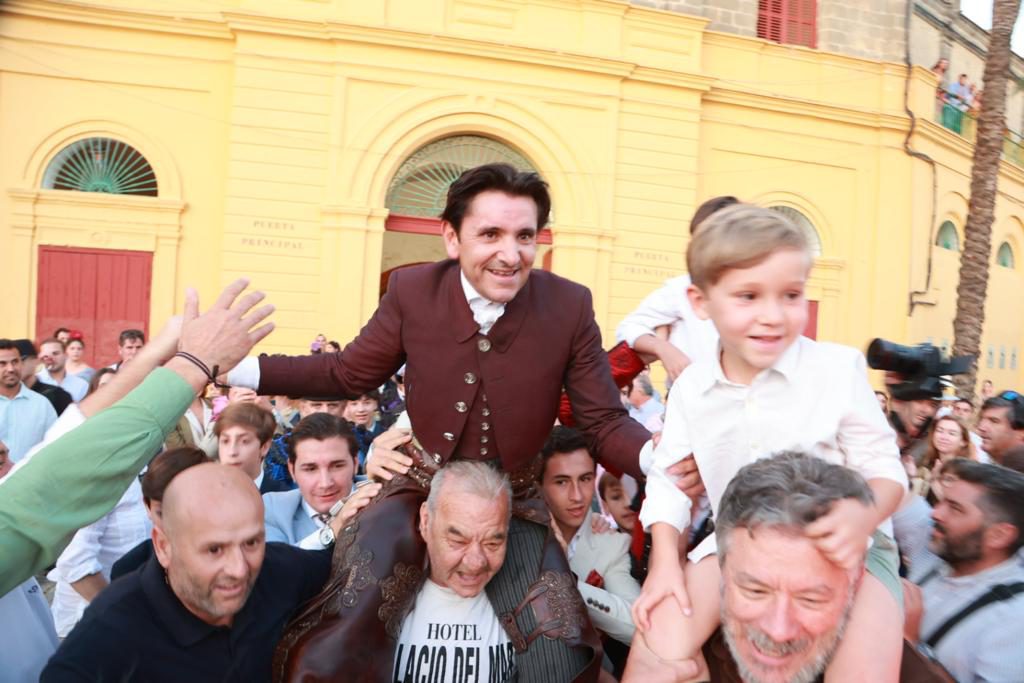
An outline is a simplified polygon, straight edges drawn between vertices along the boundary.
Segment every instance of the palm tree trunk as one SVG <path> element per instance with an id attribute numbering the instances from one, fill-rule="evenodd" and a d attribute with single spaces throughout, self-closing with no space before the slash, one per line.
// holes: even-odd
<path id="1" fill-rule="evenodd" d="M 969 207 L 959 274 L 955 320 L 953 355 L 973 355 L 980 358 L 991 249 L 991 231 L 994 215 L 1000 159 L 1005 131 L 1006 88 L 1010 69 L 1010 39 L 1022 0 L 994 0 L 992 25 L 983 78 L 983 99 L 977 125 L 971 177 Z M 976 359 L 969 372 L 955 377 L 958 395 L 973 399 L 979 363 Z"/>

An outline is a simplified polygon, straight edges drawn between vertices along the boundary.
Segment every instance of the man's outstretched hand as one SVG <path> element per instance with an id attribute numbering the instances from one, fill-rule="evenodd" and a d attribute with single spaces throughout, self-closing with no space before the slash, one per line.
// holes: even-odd
<path id="1" fill-rule="evenodd" d="M 200 315 L 198 295 L 194 289 L 187 289 L 179 349 L 201 359 L 210 369 L 217 367 L 219 373 L 224 373 L 239 363 L 257 343 L 266 337 L 274 328 L 274 324 L 270 322 L 260 325 L 274 310 L 274 306 L 269 304 L 254 308 L 266 297 L 262 292 L 254 291 L 239 297 L 249 284 L 249 279 L 242 278 L 227 286 L 210 309 Z"/>

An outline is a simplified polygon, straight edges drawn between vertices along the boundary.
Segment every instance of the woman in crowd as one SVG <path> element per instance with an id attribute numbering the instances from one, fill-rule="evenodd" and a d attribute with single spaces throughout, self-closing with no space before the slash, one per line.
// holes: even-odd
<path id="1" fill-rule="evenodd" d="M 116 370 L 109 367 L 104 367 L 94 372 L 94 373 L 89 381 L 89 391 L 87 392 L 87 396 L 92 394 L 100 387 L 112 380 Z"/>
<path id="2" fill-rule="evenodd" d="M 72 332 L 72 339 L 67 343 L 66 348 L 67 360 L 65 369 L 67 374 L 77 376 L 89 383 L 97 371 L 82 360 L 84 353 L 85 345 L 83 340 L 80 335 L 76 336 Z"/>
<path id="3" fill-rule="evenodd" d="M 933 504 L 935 497 L 931 484 L 937 479 L 940 467 L 957 456 L 977 460 L 977 454 L 970 437 L 969 430 L 961 419 L 952 415 L 947 415 L 936 420 L 932 427 L 927 450 L 911 479 L 913 490 Z"/>

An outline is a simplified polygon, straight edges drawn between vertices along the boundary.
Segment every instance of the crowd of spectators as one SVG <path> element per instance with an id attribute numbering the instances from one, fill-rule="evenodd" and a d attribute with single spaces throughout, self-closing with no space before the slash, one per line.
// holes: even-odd
<path id="1" fill-rule="evenodd" d="M 977 84 L 970 81 L 967 73 L 960 73 L 954 80 L 948 72 L 949 68 L 949 61 L 941 57 L 931 69 L 939 80 L 939 86 L 936 92 L 936 100 L 939 111 L 939 120 L 943 126 L 958 133 L 965 133 L 964 120 L 975 120 L 980 110 L 982 101 L 983 91 Z"/>
<path id="2" fill-rule="evenodd" d="M 609 407 L 565 381 L 570 401 L 602 416 L 576 427 L 548 422 L 540 451 L 498 457 L 496 441 L 521 425 L 499 422 L 510 408 L 499 392 L 504 375 L 486 378 L 491 394 L 442 401 L 469 431 L 474 457 L 444 457 L 424 440 L 465 446 L 452 418 L 430 412 L 442 397 L 406 399 L 406 371 L 424 372 L 432 357 L 399 353 L 378 386 L 311 379 L 291 396 L 264 390 L 275 366 L 245 356 L 272 330 L 262 296 L 236 281 L 203 313 L 189 291 L 183 313 L 149 341 L 139 329 L 122 332 L 111 367 L 88 368 L 82 334 L 63 327 L 41 342 L 0 339 L 0 623 L 9 641 L 0 651 L 0 679 L 7 681 L 259 681 L 303 678 L 315 664 L 288 658 L 311 640 L 395 681 L 760 681 L 871 680 L 875 681 L 1024 681 L 1024 398 L 983 384 L 980 400 L 872 389 L 860 352 L 803 338 L 802 287 L 810 262 L 804 237 L 782 216 L 721 196 L 703 205 L 694 218 L 687 276 L 671 280 L 621 323 L 618 339 L 647 362 L 662 361 L 669 379 L 664 403 L 646 370 L 622 381 L 617 399 L 610 378 L 590 387 Z M 477 328 L 470 353 L 478 359 L 511 342 L 494 322 L 506 312 L 468 285 L 464 268 L 461 285 Z M 360 642 L 335 643 L 310 625 L 353 605 L 366 590 L 381 594 Z M 616 460 L 594 432 L 627 413 L 654 434 L 628 468 L 619 441 Z M 306 359 L 340 364 L 350 351 L 319 333 Z M 385 550 L 409 536 L 424 562 L 391 562 Z M 485 382 L 482 371 L 458 374 L 459 390 Z M 256 369 L 264 376 L 226 388 L 220 381 Z M 553 415 L 558 396 L 530 396 Z M 548 648 L 541 663 L 521 658 L 532 648 Z"/>

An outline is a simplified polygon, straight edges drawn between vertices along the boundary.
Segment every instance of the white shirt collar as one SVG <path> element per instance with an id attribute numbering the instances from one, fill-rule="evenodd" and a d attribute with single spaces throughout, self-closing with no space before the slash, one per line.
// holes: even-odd
<path id="1" fill-rule="evenodd" d="M 260 473 L 254 481 L 255 486 L 256 486 L 258 490 L 261 486 L 265 475 L 265 471 L 261 468 Z"/>
<path id="2" fill-rule="evenodd" d="M 487 299 L 476 290 L 470 282 L 464 272 L 460 268 L 460 281 L 468 303 L 472 303 L 476 301 L 483 301 L 485 304 L 500 305 Z"/>
<path id="3" fill-rule="evenodd" d="M 312 519 L 319 529 L 326 525 L 319 518 L 319 513 L 302 497 L 301 504 L 306 515 Z"/>
<path id="4" fill-rule="evenodd" d="M 806 339 L 801 335 L 783 353 L 772 366 L 759 372 L 755 380 L 766 372 L 776 372 L 787 380 L 792 378 L 797 369 L 800 350 Z M 721 362 L 721 342 L 719 341 L 716 351 L 716 359 L 714 363 L 700 366 L 699 384 L 701 391 L 706 391 L 717 383 L 735 386 L 743 386 L 725 377 Z"/>
<path id="5" fill-rule="evenodd" d="M 476 290 L 469 281 L 464 272 L 460 271 L 460 279 L 463 291 L 472 313 L 474 320 L 480 328 L 482 334 L 486 335 L 504 312 L 505 304 L 491 301 L 487 299 Z"/>

